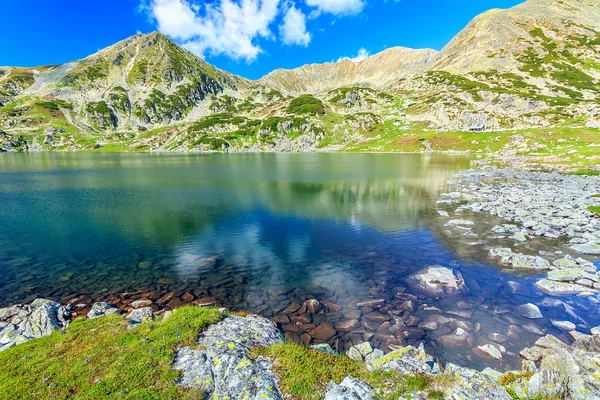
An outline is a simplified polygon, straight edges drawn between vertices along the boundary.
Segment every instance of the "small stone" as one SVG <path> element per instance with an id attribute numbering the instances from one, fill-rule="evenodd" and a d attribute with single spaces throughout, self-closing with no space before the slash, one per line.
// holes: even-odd
<path id="1" fill-rule="evenodd" d="M 218 302 L 214 297 L 205 297 L 193 301 L 193 304 L 195 304 L 200 307 L 205 307 L 216 306 Z"/>
<path id="2" fill-rule="evenodd" d="M 305 302 L 305 303 L 307 311 L 311 314 L 316 314 L 322 309 L 322 305 L 316 300 L 315 299 L 311 299 Z"/>
<path id="3" fill-rule="evenodd" d="M 360 323 L 358 320 L 354 319 L 353 320 L 349 320 L 340 322 L 335 325 L 335 329 L 338 331 L 343 332 L 349 332 L 359 327 L 360 327 Z"/>
<path id="4" fill-rule="evenodd" d="M 479 346 L 473 349 L 476 353 L 481 355 L 484 357 L 491 358 L 496 360 L 500 360 L 502 359 L 502 355 L 500 350 L 495 346 L 488 344 L 480 346 Z"/>
<path id="5" fill-rule="evenodd" d="M 371 300 L 357 303 L 356 306 L 359 307 L 379 308 L 381 307 L 385 304 L 385 300 L 383 299 L 379 299 L 375 300 Z"/>
<path id="6" fill-rule="evenodd" d="M 148 269 L 152 267 L 152 262 L 146 261 L 142 262 L 141 261 L 138 265 L 138 268 L 143 269 Z"/>

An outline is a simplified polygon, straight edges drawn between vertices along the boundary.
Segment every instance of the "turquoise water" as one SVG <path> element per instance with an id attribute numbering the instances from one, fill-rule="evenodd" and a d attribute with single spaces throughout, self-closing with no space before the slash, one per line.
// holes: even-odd
<path id="1" fill-rule="evenodd" d="M 463 310 L 463 315 L 445 314 L 473 325 L 473 343 L 467 344 L 467 351 L 442 348 L 436 339 L 456 327 L 451 325 L 432 332 L 412 327 L 407 343 L 425 342 L 442 360 L 486 366 L 492 361 L 473 359 L 470 347 L 485 342 L 488 332 L 505 332 L 510 324 L 533 324 L 545 333 L 554 332 L 547 319 L 534 321 L 504 318 L 496 309 L 532 301 L 543 301 L 544 295 L 530 288 L 535 277 L 516 277 L 487 264 L 484 253 L 446 236 L 443 225 L 436 212 L 438 196 L 449 178 L 472 165 L 469 157 L 437 155 L 340 154 L 156 155 L 149 154 L 0 154 L 0 304 L 30 301 L 39 296 L 64 301 L 83 294 L 87 300 L 116 299 L 122 292 L 192 294 L 194 298 L 213 297 L 229 308 L 258 312 L 268 317 L 281 316 L 283 308 L 310 298 L 328 300 L 345 308 L 317 315 L 301 329 L 309 330 L 322 322 L 342 322 L 359 301 L 380 298 L 388 299 L 387 318 L 427 317 L 423 308 L 432 305 L 445 313 Z M 457 307 L 457 299 L 418 299 L 419 309 L 412 311 L 398 310 L 403 300 L 394 295 L 405 288 L 405 276 L 433 263 L 460 269 L 471 291 L 466 307 Z M 341 350 L 366 338 L 385 350 L 390 334 L 362 317 L 363 327 L 349 333 L 339 332 L 328 341 Z M 527 330 L 503 345 L 511 352 L 497 368 L 514 366 L 518 360 L 517 351 L 540 336 Z M 280 324 L 291 339 L 300 340 L 301 330 L 285 321 Z M 506 291 L 506 281 L 515 279 L 527 289 L 516 295 Z M 544 309 L 545 315 L 565 319 L 564 308 Z M 570 299 L 574 307 L 590 307 L 577 299 Z"/>

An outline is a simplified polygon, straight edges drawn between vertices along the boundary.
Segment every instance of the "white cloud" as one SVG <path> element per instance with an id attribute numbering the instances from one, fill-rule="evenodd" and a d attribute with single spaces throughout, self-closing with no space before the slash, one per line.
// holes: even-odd
<path id="1" fill-rule="evenodd" d="M 256 38 L 273 38 L 269 27 L 279 13 L 279 0 L 241 0 L 237 2 L 230 0 L 222 0 L 218 3 L 212 4 L 207 4 L 203 7 L 190 3 L 186 0 L 152 0 L 149 7 L 151 16 L 156 20 L 159 31 L 170 36 L 179 41 L 183 42 L 184 47 L 196 54 L 202 56 L 207 52 L 214 54 L 223 54 L 235 59 L 244 59 L 249 62 L 254 60 L 263 51 L 256 42 Z"/>
<path id="2" fill-rule="evenodd" d="M 288 8 L 284 15 L 282 24 L 280 26 L 280 33 L 283 43 L 290 45 L 296 44 L 297 45 L 308 46 L 311 40 L 311 34 L 306 31 L 306 17 L 303 12 L 292 5 L 292 6 Z"/>
<path id="3" fill-rule="evenodd" d="M 359 13 L 364 7 L 365 3 L 361 0 L 304 0 L 308 6 L 315 7 L 321 12 L 328 13 L 336 15 L 353 15 Z"/>
<path id="4" fill-rule="evenodd" d="M 366 0 L 215 0 L 211 2 L 200 0 L 141 0 L 140 9 L 148 13 L 156 24 L 159 31 L 171 37 L 185 48 L 202 57 L 207 54 L 224 55 L 236 60 L 254 61 L 262 51 L 260 40 L 276 40 L 271 28 L 279 27 L 279 38 L 284 44 L 308 46 L 313 36 L 307 29 L 307 19 L 313 19 L 325 13 L 337 16 L 352 15 L 360 12 L 363 8 Z"/>
<path id="5" fill-rule="evenodd" d="M 356 56 L 352 57 L 345 56 L 338 58 L 336 62 L 339 62 L 345 60 L 349 60 L 355 63 L 357 63 L 364 60 L 370 56 L 370 54 L 366 49 L 362 48 L 360 48 Z"/>

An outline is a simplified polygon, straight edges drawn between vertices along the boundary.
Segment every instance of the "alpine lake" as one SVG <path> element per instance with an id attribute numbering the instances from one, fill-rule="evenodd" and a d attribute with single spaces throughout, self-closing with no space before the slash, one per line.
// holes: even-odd
<path id="1" fill-rule="evenodd" d="M 473 157 L 435 154 L 205 154 L 43 153 L 39 154 L 0 154 L 0 306 L 30 302 L 39 296 L 70 304 L 83 311 L 96 301 L 106 301 L 125 309 L 135 300 L 148 300 L 156 310 L 173 308 L 189 303 L 224 306 L 234 311 L 258 313 L 275 321 L 288 339 L 307 344 L 329 343 L 340 352 L 365 341 L 387 352 L 395 346 L 424 344 L 427 351 L 441 360 L 480 369 L 490 366 L 502 370 L 520 367 L 519 351 L 549 333 L 568 341 L 568 334 L 556 328 L 550 320 L 569 321 L 583 327 L 600 325 L 600 309 L 579 296 L 549 296 L 533 285 L 540 275 L 507 270 L 487 256 L 490 248 L 498 247 L 490 233 L 480 233 L 478 246 L 470 236 L 449 234 L 438 203 L 454 175 L 472 166 Z M 413 290 L 406 277 L 434 264 L 460 271 L 468 291 L 453 296 L 429 297 Z M 474 346 L 497 342 L 506 350 L 502 360 L 493 360 L 473 351 Z M 567 250 L 566 243 L 542 239 L 528 241 L 529 252 Z M 544 317 L 531 319 L 513 311 L 516 306 L 527 303 L 539 305 Z M 480 224 L 506 223 L 483 213 L 460 215 Z M 467 332 L 465 341 L 457 337 L 456 331 Z"/>

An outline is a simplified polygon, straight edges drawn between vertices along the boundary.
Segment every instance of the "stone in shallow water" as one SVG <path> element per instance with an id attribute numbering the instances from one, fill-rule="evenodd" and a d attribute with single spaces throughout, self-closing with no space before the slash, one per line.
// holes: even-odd
<path id="1" fill-rule="evenodd" d="M 446 223 L 445 226 L 473 226 L 474 224 L 474 222 L 470 220 L 458 219 L 456 220 L 451 220 Z"/>
<path id="2" fill-rule="evenodd" d="M 455 399 L 508 400 L 512 400 L 512 398 L 503 386 L 488 376 L 480 372 L 466 368 L 460 367 L 454 364 L 448 363 L 444 371 L 444 375 L 452 377 L 453 382 L 452 386 L 444 391 L 444 398 Z"/>
<path id="3" fill-rule="evenodd" d="M 173 369 L 182 371 L 182 376 L 179 382 L 181 386 L 200 389 L 206 398 L 222 399 L 226 398 L 237 399 L 247 398 L 281 400 L 282 396 L 277 386 L 276 380 L 271 371 L 270 361 L 262 357 L 255 359 L 250 358 L 250 349 L 257 347 L 268 347 L 284 340 L 274 324 L 265 318 L 250 316 L 244 318 L 236 316 L 231 316 L 208 328 L 200 337 L 198 343 L 200 350 L 193 350 L 189 348 L 182 348 L 177 351 Z"/>
<path id="4" fill-rule="evenodd" d="M 514 235 L 509 237 L 511 239 L 515 240 L 519 242 L 525 242 L 527 239 L 524 234 L 525 233 L 518 231 L 520 232 L 515 233 Z"/>
<path id="5" fill-rule="evenodd" d="M 435 265 L 420 270 L 407 278 L 407 283 L 416 291 L 426 296 L 433 297 L 439 297 L 463 294 L 468 294 L 469 291 L 460 272 L 439 265 Z"/>
<path id="6" fill-rule="evenodd" d="M 571 246 L 571 248 L 579 252 L 584 254 L 595 255 L 600 255 L 600 244 L 592 243 L 587 243 L 583 244 L 578 244 Z"/>
<path id="7" fill-rule="evenodd" d="M 334 382 L 330 382 L 326 390 L 324 397 L 325 400 L 368 400 L 375 399 L 376 392 L 371 386 L 364 382 L 350 377 L 345 377 L 343 381 L 339 385 Z"/>
<path id="8" fill-rule="evenodd" d="M 491 358 L 497 360 L 501 360 L 502 358 L 502 354 L 499 348 L 493 345 L 487 344 L 485 345 L 479 346 L 473 349 L 474 352 L 483 356 L 484 357 Z"/>
<path id="9" fill-rule="evenodd" d="M 543 316 L 537 306 L 531 303 L 527 303 L 527 304 L 520 305 L 515 307 L 515 311 L 523 316 L 527 318 L 534 319 L 538 319 L 543 318 Z"/>
<path id="10" fill-rule="evenodd" d="M 576 325 L 573 323 L 569 321 L 559 321 L 551 320 L 551 324 L 558 329 L 563 330 L 561 331 L 567 332 L 572 331 L 576 329 Z"/>
<path id="11" fill-rule="evenodd" d="M 558 295 L 575 294 L 585 292 L 590 290 L 589 288 L 584 286 L 572 283 L 553 281 L 546 279 L 542 279 L 536 282 L 536 286 L 546 293 Z"/>

